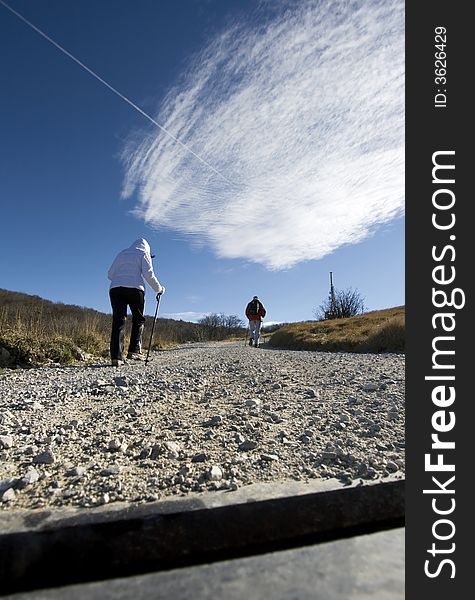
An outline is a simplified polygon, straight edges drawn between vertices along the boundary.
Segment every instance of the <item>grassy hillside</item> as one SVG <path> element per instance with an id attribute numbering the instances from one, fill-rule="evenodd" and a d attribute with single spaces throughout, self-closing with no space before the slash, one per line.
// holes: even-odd
<path id="1" fill-rule="evenodd" d="M 83 359 L 85 354 L 108 357 L 112 319 L 111 315 L 88 308 L 52 302 L 32 295 L 0 289 L 0 346 L 6 349 L 14 362 L 22 364 L 38 364 L 50 362 L 68 363 Z M 221 339 L 230 334 L 229 330 L 216 329 L 212 330 L 196 323 L 158 318 L 155 327 L 152 348 L 162 348 L 175 344 L 212 339 Z M 143 341 L 144 348 L 148 348 L 153 320 L 153 317 L 146 317 Z M 129 317 L 126 324 L 126 337 L 130 336 L 131 320 Z"/>
<path id="2" fill-rule="evenodd" d="M 84 359 L 85 355 L 108 357 L 112 315 L 87 308 L 48 301 L 36 296 L 0 289 L 0 347 L 7 350 L 13 362 L 27 365 L 52 362 L 69 363 Z M 287 324 L 275 331 L 270 338 L 270 343 L 273 347 L 308 350 L 367 352 L 405 352 L 404 315 L 404 307 L 396 307 L 345 319 Z M 200 324 L 159 318 L 156 323 L 152 347 L 158 349 L 179 343 L 221 339 L 234 335 L 244 334 L 245 329 L 237 331 L 213 330 Z M 144 347 L 148 348 L 153 318 L 147 317 L 143 339 Z M 126 338 L 130 334 L 131 320 L 129 317 L 126 327 Z"/>
<path id="3" fill-rule="evenodd" d="M 270 345 L 277 348 L 283 348 L 305 350 L 364 352 L 405 352 L 405 307 L 401 306 L 383 310 L 375 311 L 349 318 L 312 322 L 295 323 L 286 325 L 275 332 L 270 339 Z"/>

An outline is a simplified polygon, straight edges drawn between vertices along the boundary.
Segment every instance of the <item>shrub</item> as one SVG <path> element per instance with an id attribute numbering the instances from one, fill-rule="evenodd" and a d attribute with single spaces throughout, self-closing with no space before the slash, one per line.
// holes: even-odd
<path id="1" fill-rule="evenodd" d="M 26 365 L 49 362 L 54 362 L 66 364 L 73 362 L 77 359 L 77 347 L 72 340 L 55 336 L 46 338 L 44 337 L 24 334 L 11 331 L 5 333 L 0 336 L 0 346 L 4 347 L 10 354 L 14 362 Z"/>
<path id="2" fill-rule="evenodd" d="M 327 320 L 338 319 L 351 317 L 364 312 L 364 300 L 358 290 L 347 289 L 345 290 L 335 290 L 333 296 L 331 293 L 327 299 L 314 312 L 316 319 Z"/>

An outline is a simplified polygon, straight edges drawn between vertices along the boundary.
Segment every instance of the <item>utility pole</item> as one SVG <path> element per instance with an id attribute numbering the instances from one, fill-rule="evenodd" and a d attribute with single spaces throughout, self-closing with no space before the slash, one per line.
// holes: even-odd
<path id="1" fill-rule="evenodd" d="M 331 312 L 333 316 L 336 316 L 336 306 L 335 293 L 333 283 L 333 274 L 334 273 L 330 272 L 330 296 L 331 308 Z"/>

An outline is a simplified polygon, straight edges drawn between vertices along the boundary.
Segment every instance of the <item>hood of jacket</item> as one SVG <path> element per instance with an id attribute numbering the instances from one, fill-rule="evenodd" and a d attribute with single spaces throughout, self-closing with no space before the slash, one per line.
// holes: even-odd
<path id="1" fill-rule="evenodd" d="M 150 251 L 150 246 L 147 240 L 143 238 L 138 238 L 140 239 L 135 240 L 131 246 L 128 248 L 131 249 L 138 250 L 147 254 L 150 254 L 151 250 Z"/>

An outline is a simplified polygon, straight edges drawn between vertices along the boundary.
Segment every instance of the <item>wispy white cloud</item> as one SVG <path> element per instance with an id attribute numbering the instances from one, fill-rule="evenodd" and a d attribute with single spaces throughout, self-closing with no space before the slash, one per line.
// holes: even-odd
<path id="1" fill-rule="evenodd" d="M 404 213 L 404 0 L 304 1 L 287 4 L 285 10 L 260 27 L 236 25 L 215 39 L 194 61 L 190 69 L 164 100 L 156 117 L 158 121 L 234 183 L 227 183 L 159 130 L 149 132 L 140 143 L 129 143 L 124 152 L 126 167 L 123 196 L 139 195 L 134 212 L 153 227 L 169 227 L 210 246 L 220 258 L 242 258 L 275 269 L 286 268 L 305 260 L 321 258 L 344 245 L 357 243 L 372 234 L 376 227 Z"/>

